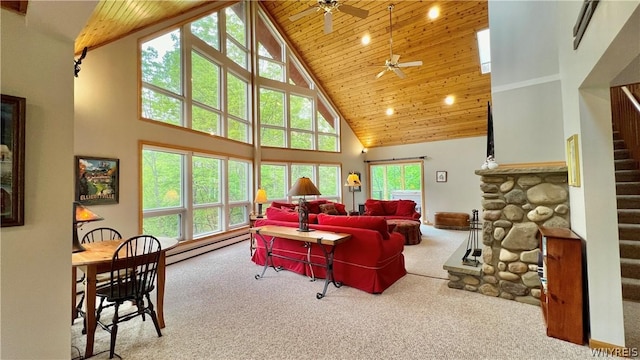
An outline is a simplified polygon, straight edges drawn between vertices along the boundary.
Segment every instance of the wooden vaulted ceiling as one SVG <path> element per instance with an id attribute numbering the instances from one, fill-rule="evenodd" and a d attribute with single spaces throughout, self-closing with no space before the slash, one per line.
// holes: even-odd
<path id="1" fill-rule="evenodd" d="M 317 4 L 317 0 L 273 1 L 260 0 L 264 8 L 365 147 L 373 147 L 408 144 L 486 135 L 487 104 L 490 100 L 490 74 L 481 75 L 477 45 L 476 32 L 488 27 L 488 5 L 486 1 L 420 1 L 340 0 L 341 3 L 370 11 L 364 20 L 340 11 L 333 14 L 333 32 L 324 35 L 322 12 L 314 13 L 292 23 L 288 18 Z M 79 54 L 86 45 L 91 49 L 111 42 L 142 28 L 205 5 L 208 1 L 186 0 L 153 1 L 137 0 L 118 1 L 100 0 L 87 24 L 76 40 L 75 49 Z M 401 79 L 389 71 L 377 80 L 375 75 L 384 69 L 385 60 L 389 58 L 389 14 L 388 5 L 395 4 L 392 14 L 393 53 L 401 55 L 399 62 L 422 61 L 422 66 L 402 69 L 407 78 Z M 440 17 L 434 20 L 428 18 L 427 13 L 434 5 L 440 9 Z M 366 34 L 372 38 L 369 45 L 361 45 L 361 37 Z M 456 99 L 454 105 L 445 105 L 444 100 L 450 94 Z M 394 114 L 389 116 L 384 113 L 389 108 L 394 108 Z"/>

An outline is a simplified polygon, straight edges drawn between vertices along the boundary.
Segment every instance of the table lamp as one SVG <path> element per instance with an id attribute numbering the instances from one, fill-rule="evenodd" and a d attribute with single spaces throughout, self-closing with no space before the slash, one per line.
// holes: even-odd
<path id="1" fill-rule="evenodd" d="M 348 176 L 345 186 L 349 187 L 350 188 L 350 192 L 352 192 L 352 213 L 355 213 L 355 187 L 357 187 L 361 186 L 361 183 L 359 178 L 358 175 L 352 172 Z"/>
<path id="2" fill-rule="evenodd" d="M 300 177 L 293 186 L 288 193 L 289 196 L 303 196 L 299 200 L 298 204 L 298 208 L 299 226 L 298 231 L 303 232 L 307 232 L 312 231 L 309 227 L 309 223 L 308 218 L 309 212 L 307 204 L 305 200 L 305 195 L 321 195 L 318 189 L 308 177 Z"/>
<path id="3" fill-rule="evenodd" d="M 261 188 L 260 187 L 257 191 L 256 196 L 254 202 L 258 204 L 258 214 L 255 216 L 258 218 L 263 218 L 262 211 L 262 205 L 266 203 L 267 203 L 267 195 L 265 190 Z"/>
<path id="4" fill-rule="evenodd" d="M 103 218 L 89 210 L 78 202 L 73 202 L 73 234 L 72 251 L 73 253 L 85 251 L 84 247 L 80 243 L 78 235 L 78 228 L 85 223 L 95 221 L 104 220 Z"/>

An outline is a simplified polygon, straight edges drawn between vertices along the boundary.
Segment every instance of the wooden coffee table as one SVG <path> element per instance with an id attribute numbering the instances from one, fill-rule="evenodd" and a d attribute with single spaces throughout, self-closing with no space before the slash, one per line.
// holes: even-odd
<path id="1" fill-rule="evenodd" d="M 405 245 L 413 245 L 421 243 L 421 238 L 420 223 L 416 221 L 400 219 L 387 219 L 387 224 L 396 224 L 394 231 L 400 233 L 404 236 L 405 240 Z"/>

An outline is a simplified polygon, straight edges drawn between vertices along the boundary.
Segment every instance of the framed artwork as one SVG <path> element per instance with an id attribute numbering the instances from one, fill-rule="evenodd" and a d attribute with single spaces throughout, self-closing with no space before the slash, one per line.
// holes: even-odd
<path id="1" fill-rule="evenodd" d="M 114 158 L 93 157 L 85 156 L 75 156 L 75 173 L 76 177 L 75 196 L 75 200 L 84 205 L 93 205 L 116 204 L 119 202 L 119 160 Z"/>
<path id="2" fill-rule="evenodd" d="M 568 185 L 576 187 L 580 187 L 580 176 L 579 159 L 578 136 L 576 133 L 567 139 L 566 147 L 567 155 L 568 179 Z"/>
<path id="3" fill-rule="evenodd" d="M 447 182 L 447 171 L 436 171 L 436 182 Z"/>
<path id="4" fill-rule="evenodd" d="M 24 225 L 24 193 L 25 145 L 25 128 L 26 98 L 1 94 L 0 154 L 0 180 L 1 216 L 0 221 L 1 227 L 20 226 Z"/>
<path id="5" fill-rule="evenodd" d="M 362 192 L 361 185 L 358 186 L 352 186 L 348 187 L 348 191 L 351 192 Z M 353 174 L 357 175 L 358 179 L 359 182 L 357 183 L 361 184 L 361 176 L 360 172 L 353 172 Z"/>

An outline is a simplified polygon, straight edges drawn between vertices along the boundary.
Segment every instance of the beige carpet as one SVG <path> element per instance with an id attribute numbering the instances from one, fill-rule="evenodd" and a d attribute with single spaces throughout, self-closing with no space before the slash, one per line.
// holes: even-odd
<path id="1" fill-rule="evenodd" d="M 421 243 L 416 245 L 406 245 L 403 252 L 405 259 L 405 267 L 408 273 L 418 275 L 443 279 L 447 279 L 448 273 L 443 269 L 443 265 L 462 243 L 466 243 L 470 231 L 462 231 L 437 229 L 429 225 L 421 225 L 422 239 Z"/>
<path id="2" fill-rule="evenodd" d="M 168 266 L 165 306 L 166 327 L 161 338 L 157 337 L 152 323 L 138 318 L 125 323 L 120 328 L 115 352 L 125 359 L 364 359 L 592 359 L 590 348 L 546 337 L 540 309 L 535 306 L 448 288 L 444 279 L 409 274 L 399 280 L 382 294 L 374 295 L 345 286 L 338 288 L 330 286 L 324 299 L 316 300 L 315 293 L 322 290 L 322 281 L 310 282 L 305 277 L 286 271 L 276 272 L 270 269 L 260 281 L 253 278 L 262 269 L 249 260 L 246 243 L 240 243 Z M 71 358 L 76 358 L 84 349 L 85 338 L 81 334 L 81 321 L 77 319 L 72 328 Z M 108 359 L 109 334 L 99 328 L 96 333 L 95 359 Z M 432 263 L 442 263 L 446 259 L 430 259 Z M 632 326 L 637 327 L 637 316 Z"/>

